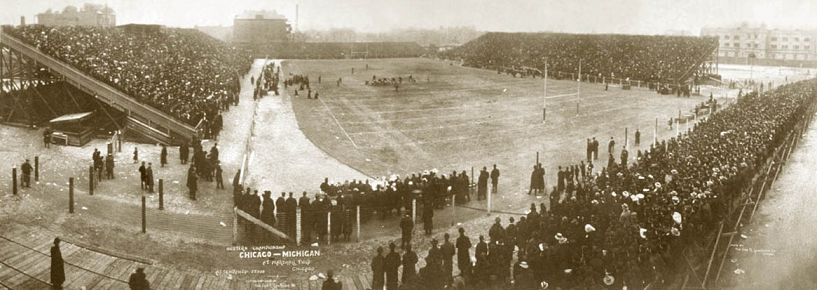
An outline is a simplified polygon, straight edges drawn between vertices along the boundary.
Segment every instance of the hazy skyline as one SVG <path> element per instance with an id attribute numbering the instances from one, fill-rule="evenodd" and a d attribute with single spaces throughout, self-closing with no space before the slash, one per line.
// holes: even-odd
<path id="1" fill-rule="evenodd" d="M 688 32 L 697 36 L 703 26 L 731 26 L 746 22 L 756 26 L 764 22 L 769 28 L 787 28 L 815 29 L 815 21 L 811 20 L 812 15 L 817 15 L 817 2 L 802 0 L 728 0 L 718 1 L 696 0 L 681 1 L 677 0 L 580 0 L 566 1 L 544 0 L 489 1 L 445 0 L 285 0 L 278 1 L 260 0 L 200 1 L 178 0 L 0 0 L 0 21 L 4 24 L 19 24 L 20 16 L 25 16 L 27 23 L 35 23 L 35 14 L 51 9 L 58 12 L 68 5 L 80 7 L 87 2 L 108 5 L 117 12 L 117 25 L 132 23 L 159 24 L 175 27 L 214 26 L 231 26 L 234 16 L 246 10 L 275 10 L 288 18 L 294 27 L 296 3 L 300 6 L 299 28 L 303 30 L 314 29 L 351 28 L 361 32 L 375 32 L 406 28 L 436 28 L 442 26 L 471 26 L 482 31 L 553 31 L 585 33 L 661 34 L 671 30 Z"/>

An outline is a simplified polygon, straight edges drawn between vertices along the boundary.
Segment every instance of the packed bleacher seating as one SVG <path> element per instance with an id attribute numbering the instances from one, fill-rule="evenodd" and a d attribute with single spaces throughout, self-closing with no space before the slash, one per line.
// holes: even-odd
<path id="1" fill-rule="evenodd" d="M 382 42 L 360 43 L 316 42 L 281 42 L 273 43 L 245 45 L 244 47 L 251 51 L 255 57 L 260 58 L 307 59 L 333 59 L 356 58 L 385 58 L 418 57 L 424 54 L 425 50 L 417 44 L 412 42 Z"/>
<path id="2" fill-rule="evenodd" d="M 717 39 L 711 38 L 672 36 L 618 35 L 588 35 L 553 33 L 488 33 L 455 49 L 443 53 L 443 57 L 450 59 L 463 60 L 464 65 L 478 68 L 497 69 L 502 68 L 516 70 L 527 68 L 537 68 L 541 71 L 547 58 L 549 70 L 572 73 L 578 72 L 579 59 L 582 61 L 582 73 L 592 76 L 649 81 L 674 81 L 681 77 L 695 65 L 702 61 L 702 57 L 711 53 L 718 45 Z"/>
<path id="3" fill-rule="evenodd" d="M 506 225 L 489 231 L 492 241 L 519 246 L 517 267 L 520 262 L 527 262 L 537 282 L 546 281 L 553 287 L 565 289 L 594 289 L 601 287 L 640 289 L 651 283 L 659 283 L 676 271 L 684 247 L 711 230 L 729 212 L 729 207 L 761 167 L 817 96 L 817 81 L 811 80 L 784 86 L 763 96 L 751 93 L 728 108 L 710 117 L 679 139 L 673 139 L 646 152 L 637 152 L 637 162 L 628 166 L 613 162 L 599 173 L 582 176 L 579 171 L 559 172 L 560 185 L 551 194 L 550 210 L 543 207 L 537 210 L 532 203 L 530 213 L 514 226 L 514 235 L 505 235 Z M 487 278 L 492 274 L 474 272 L 471 281 L 474 285 L 494 283 Z M 490 262 L 477 256 L 477 264 Z"/>
<path id="4" fill-rule="evenodd" d="M 141 102 L 157 108 L 194 127 L 204 117 L 213 118 L 236 99 L 240 89 L 239 80 L 250 69 L 251 59 L 246 52 L 227 45 L 205 34 L 192 29 L 163 29 L 153 34 L 119 28 L 85 27 L 53 27 L 38 25 L 30 25 L 22 27 L 3 26 L 3 31 L 22 40 L 49 55 L 69 64 L 94 77 L 115 87 Z"/>

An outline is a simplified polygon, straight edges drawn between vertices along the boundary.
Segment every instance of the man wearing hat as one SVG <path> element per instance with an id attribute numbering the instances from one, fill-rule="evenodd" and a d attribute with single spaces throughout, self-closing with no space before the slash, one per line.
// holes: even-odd
<path id="1" fill-rule="evenodd" d="M 403 269 L 402 279 L 401 280 L 403 285 L 410 285 L 413 281 L 417 274 L 416 271 L 416 263 L 418 262 L 418 258 L 415 252 L 412 251 L 411 243 L 406 244 L 404 248 L 405 252 L 402 257 L 401 262 Z"/>
<path id="2" fill-rule="evenodd" d="M 462 275 L 469 272 L 471 264 L 470 249 L 472 245 L 469 238 L 465 234 L 465 230 L 461 226 L 458 230 L 460 235 L 456 241 L 456 247 L 457 253 L 458 267 Z"/>
<path id="3" fill-rule="evenodd" d="M 373 273 L 372 282 L 372 289 L 381 290 L 384 288 L 385 280 L 385 267 L 383 253 L 383 248 L 378 246 L 377 250 L 377 254 L 372 260 L 370 265 Z"/>
<path id="4" fill-rule="evenodd" d="M 398 280 L 398 269 L 401 265 L 401 258 L 399 254 L 395 252 L 396 245 L 393 243 L 389 244 L 390 251 L 384 259 L 384 265 L 386 276 L 386 290 L 397 290 L 399 281 Z"/>
<path id="5" fill-rule="evenodd" d="M 312 217 L 310 200 L 307 196 L 307 192 L 303 190 L 302 197 L 298 201 L 298 205 L 301 210 L 301 224 L 302 240 L 302 244 L 309 244 L 311 241 L 310 233 L 311 233 L 313 223 L 312 221 Z"/>
<path id="6" fill-rule="evenodd" d="M 414 224 L 410 216 L 407 214 L 400 220 L 400 228 L 402 232 L 401 247 L 403 250 L 410 243 L 414 226 Z"/>
<path id="7" fill-rule="evenodd" d="M 141 165 L 138 170 L 139 170 L 140 174 L 141 182 L 141 189 L 146 189 L 146 168 L 144 160 Z"/>
<path id="8" fill-rule="evenodd" d="M 26 187 L 30 188 L 30 176 L 32 169 L 29 159 L 26 159 L 26 160 L 21 167 L 22 173 L 21 180 L 21 187 Z"/>
<path id="9" fill-rule="evenodd" d="M 444 242 L 441 247 L 440 251 L 442 255 L 442 259 L 443 271 L 445 275 L 444 277 L 446 284 L 450 284 L 453 280 L 453 257 L 455 254 L 455 249 L 454 245 L 450 241 L 450 236 L 447 232 L 444 235 Z"/>
<path id="10" fill-rule="evenodd" d="M 131 290 L 150 290 L 149 282 L 146 278 L 146 274 L 144 272 L 144 267 L 138 267 L 135 272 L 130 275 L 129 279 L 128 284 Z"/>
<path id="11" fill-rule="evenodd" d="M 331 269 L 327 271 L 327 277 L 325 281 L 324 281 L 322 285 L 321 290 L 341 290 L 342 286 L 341 282 L 337 282 L 334 278 L 334 273 Z"/>
<path id="12" fill-rule="evenodd" d="M 53 285 L 54 289 L 62 289 L 62 285 L 65 280 L 64 261 L 62 257 L 59 245 L 60 243 L 60 239 L 55 237 L 51 250 L 51 254 L 50 283 Z"/>
<path id="13" fill-rule="evenodd" d="M 492 186 L 492 193 L 497 193 L 498 177 L 499 179 L 500 173 L 500 172 L 495 163 L 493 166 L 493 170 L 492 170 L 490 175 Z"/>
<path id="14" fill-rule="evenodd" d="M 477 195 L 478 200 L 481 200 L 486 198 L 489 174 L 487 171 L 487 167 L 483 167 L 483 168 L 480 172 L 480 174 L 478 180 L 478 197 Z"/>

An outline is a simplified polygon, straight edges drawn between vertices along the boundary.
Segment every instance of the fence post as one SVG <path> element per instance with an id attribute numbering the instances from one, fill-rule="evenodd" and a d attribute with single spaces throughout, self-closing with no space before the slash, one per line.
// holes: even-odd
<path id="1" fill-rule="evenodd" d="M 163 210 L 164 209 L 163 202 L 163 179 L 159 179 L 158 192 L 159 190 L 159 210 Z"/>
<path id="2" fill-rule="evenodd" d="M 360 207 L 358 204 L 356 207 L 356 222 L 357 240 L 359 243 L 360 239 L 361 228 L 360 215 Z"/>
<path id="3" fill-rule="evenodd" d="M 69 213 L 74 213 L 74 179 L 75 178 L 71 177 L 69 179 Z"/>
<path id="4" fill-rule="evenodd" d="M 417 206 L 416 199 L 412 199 L 412 221 L 415 226 L 417 222 L 416 220 L 416 216 Z"/>
<path id="5" fill-rule="evenodd" d="M 300 207 L 296 207 L 296 234 L 295 238 L 296 242 L 296 246 L 300 245 L 301 243 L 302 236 L 301 221 L 302 217 L 301 216 L 301 207 L 299 206 Z"/>
<path id="6" fill-rule="evenodd" d="M 13 190 L 13 195 L 17 195 L 18 191 L 17 182 L 17 170 L 16 165 L 13 165 L 12 172 L 12 178 L 13 180 L 12 184 Z"/>
<path id="7" fill-rule="evenodd" d="M 487 214 L 489 215 L 491 214 L 492 200 L 492 194 L 489 192 L 487 195 Z"/>
<path id="8" fill-rule="evenodd" d="M 331 243 L 332 232 L 331 231 L 331 210 L 327 212 L 327 245 L 330 245 Z"/>
<path id="9" fill-rule="evenodd" d="M 118 136 L 117 140 L 118 144 L 118 149 L 117 151 L 121 153 L 122 151 L 122 135 L 121 131 L 118 131 Z"/>
<path id="10" fill-rule="evenodd" d="M 141 208 L 142 226 L 142 233 L 146 233 L 146 197 L 143 195 L 141 198 L 141 202 L 142 206 Z"/>
<path id="11" fill-rule="evenodd" d="M 640 89 L 640 80 L 639 81 L 638 79 L 637 84 Z"/>
<path id="12" fill-rule="evenodd" d="M 451 226 L 454 226 L 455 224 L 455 220 L 457 216 L 456 213 L 456 208 L 455 199 L 456 195 L 454 194 L 449 190 L 449 191 L 451 198 L 452 216 Z M 491 194 L 490 192 L 489 195 Z"/>
<path id="13" fill-rule="evenodd" d="M 237 223 L 238 219 L 237 214 L 237 206 L 234 206 L 233 211 L 233 245 L 236 245 L 237 243 L 237 235 L 238 227 Z"/>
<path id="14" fill-rule="evenodd" d="M 89 195 L 91 195 L 92 196 L 94 192 L 94 168 L 91 164 L 91 166 L 89 166 Z"/>
<path id="15" fill-rule="evenodd" d="M 35 175 L 35 182 L 38 182 L 39 180 L 39 156 L 35 156 L 35 167 L 34 165 L 35 169 L 34 173 Z"/>

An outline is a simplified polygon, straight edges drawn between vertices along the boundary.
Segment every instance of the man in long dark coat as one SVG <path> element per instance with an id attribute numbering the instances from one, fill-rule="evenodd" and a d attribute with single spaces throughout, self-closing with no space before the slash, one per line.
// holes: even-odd
<path id="1" fill-rule="evenodd" d="M 500 172 L 495 163 L 493 166 L 493 170 L 492 170 L 490 175 L 492 186 L 492 193 L 497 193 L 498 177 L 499 179 L 500 173 Z"/>
<path id="2" fill-rule="evenodd" d="M 401 220 L 399 225 L 402 233 L 401 240 L 401 249 L 405 249 L 406 247 L 411 241 L 414 225 L 414 223 L 411 218 L 407 213 Z"/>
<path id="3" fill-rule="evenodd" d="M 22 171 L 22 175 L 21 177 L 22 181 L 21 183 L 21 187 L 26 187 L 30 188 L 30 179 L 32 168 L 31 163 L 30 165 L 29 159 L 26 159 L 26 160 L 21 167 Z"/>
<path id="4" fill-rule="evenodd" d="M 192 200 L 196 201 L 197 184 L 197 180 L 196 171 L 194 166 L 191 166 L 188 172 L 186 187 L 187 186 L 189 190 L 189 196 Z"/>
<path id="5" fill-rule="evenodd" d="M 148 163 L 148 167 L 146 169 L 146 177 L 145 184 L 146 182 L 146 187 L 151 193 L 154 192 L 154 178 L 152 166 L 152 163 Z"/>
<path id="6" fill-rule="evenodd" d="M 162 144 L 162 149 L 160 155 L 160 167 L 164 167 L 168 162 L 167 161 L 167 154 L 168 156 L 167 148 L 165 144 Z"/>
<path id="7" fill-rule="evenodd" d="M 284 212 L 287 218 L 286 233 L 292 237 L 295 237 L 296 233 L 296 220 L 297 202 L 293 195 L 293 192 L 289 192 L 289 197 L 286 199 L 285 204 Z"/>
<path id="8" fill-rule="evenodd" d="M 537 183 L 538 183 L 538 166 L 534 164 L 533 169 L 533 170 L 530 177 L 530 185 L 528 195 L 532 193 L 537 194 L 537 191 L 539 187 Z"/>
<path id="9" fill-rule="evenodd" d="M 261 207 L 264 209 L 261 213 L 261 220 L 268 225 L 274 227 L 275 225 L 275 205 L 272 199 L 271 195 L 271 191 L 264 191 L 263 197 L 263 201 L 261 203 Z"/>
<path id="10" fill-rule="evenodd" d="M 486 199 L 487 191 L 489 174 L 486 167 L 482 167 L 484 168 L 480 171 L 480 174 L 478 180 L 478 200 Z"/>
<path id="11" fill-rule="evenodd" d="M 187 164 L 187 162 L 189 158 L 189 145 L 186 141 L 179 149 L 180 157 L 181 164 Z"/>
<path id="12" fill-rule="evenodd" d="M 444 280 L 446 284 L 450 284 L 453 280 L 453 258 L 456 252 L 455 247 L 450 241 L 450 235 L 446 232 L 444 235 L 444 242 L 440 249 L 442 257 L 442 261 L 444 276 Z"/>
<path id="13" fill-rule="evenodd" d="M 55 237 L 51 251 L 51 255 L 50 282 L 53 286 L 54 289 L 62 289 L 62 285 L 65 280 L 64 261 L 62 257 L 59 245 L 60 243 L 60 239 Z"/>
<path id="14" fill-rule="evenodd" d="M 285 212 L 286 210 L 286 193 L 281 191 L 281 196 L 276 199 L 275 205 L 277 209 L 276 216 L 278 222 L 278 226 L 276 228 L 280 230 L 285 232 L 288 224 L 288 218 Z"/>
<path id="15" fill-rule="evenodd" d="M 389 244 L 390 251 L 387 255 L 384 260 L 384 265 L 386 276 L 386 290 L 397 290 L 399 281 L 398 280 L 398 269 L 401 264 L 401 258 L 399 254 L 395 252 L 396 245 L 393 243 Z"/>
<path id="16" fill-rule="evenodd" d="M 431 235 L 433 230 L 433 222 L 434 210 L 431 204 L 430 203 L 426 203 L 423 207 L 423 213 L 422 218 L 423 216 L 424 230 L 426 235 Z"/>
<path id="17" fill-rule="evenodd" d="M 144 160 L 139 168 L 139 169 L 141 181 L 141 187 L 143 190 L 147 188 L 146 185 L 147 185 L 146 182 L 147 177 L 146 174 L 146 168 Z"/>
<path id="18" fill-rule="evenodd" d="M 377 250 L 377 254 L 372 260 L 371 265 L 371 269 L 373 273 L 372 282 L 372 290 L 383 290 L 385 282 L 385 263 L 383 255 L 383 248 L 378 246 Z"/>
<path id="19" fill-rule="evenodd" d="M 298 201 L 298 205 L 301 210 L 301 222 L 302 240 L 302 244 L 306 245 L 311 243 L 311 237 L 310 235 L 315 223 L 312 220 L 312 209 L 310 204 L 310 200 L 307 196 L 307 192 L 304 191 L 301 198 Z"/>
<path id="20" fill-rule="evenodd" d="M 411 251 L 413 250 L 410 243 L 405 246 L 405 252 L 402 257 L 402 261 L 403 273 L 401 279 L 403 285 L 410 285 L 416 277 L 416 263 L 418 262 L 418 258 L 415 252 Z"/>
<path id="21" fill-rule="evenodd" d="M 469 238 L 465 235 L 465 231 L 462 227 L 458 229 L 460 235 L 456 241 L 456 245 L 458 265 L 462 276 L 466 276 L 464 274 L 470 272 L 471 263 L 470 250 L 472 244 Z"/>

